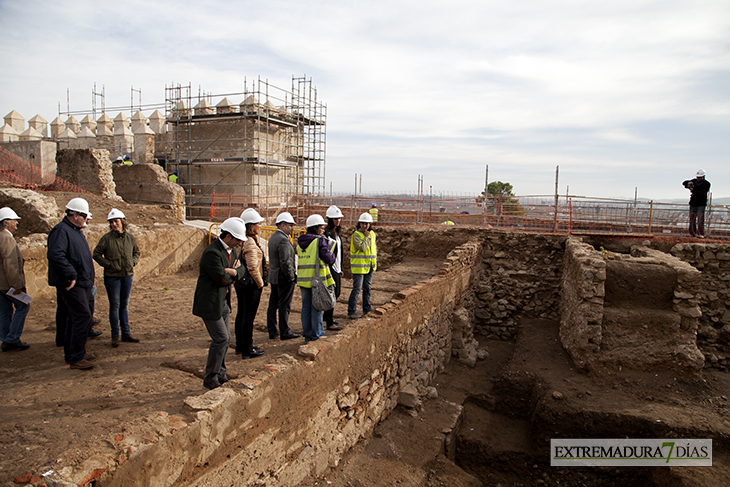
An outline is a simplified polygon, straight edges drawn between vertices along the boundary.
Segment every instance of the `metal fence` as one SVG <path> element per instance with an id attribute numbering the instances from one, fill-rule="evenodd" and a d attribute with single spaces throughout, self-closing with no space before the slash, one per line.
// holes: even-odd
<path id="1" fill-rule="evenodd" d="M 526 196 L 489 196 L 485 198 L 479 195 L 449 194 L 428 195 L 399 193 L 395 194 L 335 194 L 323 196 L 272 198 L 268 201 L 253 201 L 241 195 L 214 195 L 210 204 L 210 216 L 213 221 L 239 215 L 247 207 L 254 207 L 269 221 L 273 222 L 276 215 L 282 211 L 289 211 L 301 226 L 308 215 L 315 213 L 324 215 L 329 205 L 337 205 L 344 213 L 344 225 L 354 225 L 361 213 L 369 211 L 375 204 L 378 211 L 378 225 L 396 226 L 466 225 L 536 233 L 590 235 L 620 238 L 681 239 L 689 236 L 688 205 L 669 204 L 652 201 L 609 199 L 564 195 Z M 722 206 L 708 206 L 705 218 L 705 233 L 710 240 L 730 241 L 730 209 Z"/>
<path id="2" fill-rule="evenodd" d="M 34 190 L 47 191 L 59 191 L 79 193 L 89 193 L 89 192 L 65 180 L 58 177 L 54 174 L 43 173 L 40 168 L 18 156 L 1 147 L 0 148 L 0 183 L 4 184 L 8 186 Z"/>

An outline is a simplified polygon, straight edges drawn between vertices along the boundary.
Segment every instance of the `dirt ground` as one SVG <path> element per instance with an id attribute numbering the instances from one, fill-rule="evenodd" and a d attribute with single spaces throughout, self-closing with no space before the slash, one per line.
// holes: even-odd
<path id="1" fill-rule="evenodd" d="M 541 320 L 522 320 L 516 342 L 480 340 L 480 348 L 489 352 L 488 358 L 472 369 L 453 360 L 434 382 L 439 397 L 425 400 L 421 408 L 409 410 L 400 406 L 376 428 L 373 437 L 359 444 L 327 475 L 309 481 L 306 486 L 363 487 L 400 485 L 428 487 L 527 486 L 553 485 L 610 487 L 615 485 L 724 487 L 730 477 L 730 411 L 729 406 L 730 378 L 728 374 L 710 368 L 696 374 L 682 375 L 665 371 L 604 370 L 587 373 L 577 371 L 559 341 L 558 323 Z M 592 438 L 713 438 L 713 467 L 637 468 L 550 467 L 549 438 Z M 456 429 L 454 453 L 448 459 L 444 448 L 444 436 L 452 428 L 443 410 L 454 404 L 463 406 L 463 421 Z"/>
<path id="2" fill-rule="evenodd" d="M 326 476 L 310 479 L 302 485 L 462 487 L 485 485 L 519 486 L 540 485 L 723 485 L 730 476 L 730 414 L 729 409 L 730 375 L 710 369 L 683 375 L 664 371 L 596 370 L 589 374 L 576 371 L 559 342 L 556 322 L 523 320 L 517 342 L 495 342 L 476 337 L 490 356 L 472 369 L 453 360 L 433 384 L 438 394 L 414 411 L 399 407 L 375 430 L 373 437 L 359 444 Z M 54 301 L 33 300 L 22 339 L 32 346 L 25 352 L 0 353 L 0 386 L 3 392 L 0 413 L 0 485 L 5 486 L 81 462 L 102 451 L 123 457 L 130 445 L 147 440 L 160 426 L 149 421 L 149 416 L 190 418 L 190 409 L 183 405 L 184 398 L 204 393 L 202 375 L 209 339 L 201 320 L 190 313 L 197 271 L 135 281 L 130 308 L 131 330 L 142 342 L 111 348 L 105 289 L 99 285 L 96 316 L 102 319 L 101 337 L 88 340 L 87 350 L 97 355 L 97 366 L 91 371 L 70 370 L 54 340 Z M 550 468 L 545 441 L 559 434 L 563 437 L 593 436 L 698 437 L 715 436 L 715 466 L 676 471 L 560 469 Z M 402 262 L 377 272 L 372 301 L 377 305 L 387 302 L 393 294 L 438 273 L 443 258 L 407 256 Z M 264 358 L 242 361 L 231 352 L 227 365 L 231 379 L 251 374 L 283 353 L 296 357 L 303 340 L 270 341 L 264 327 L 269 288 L 264 289 L 254 331 L 254 344 L 266 350 Z M 93 214 L 104 215 L 113 207 L 121 208 L 132 223 L 143 224 L 175 222 L 172 208 L 132 205 L 89 196 Z M 352 325 L 345 317 L 351 282 L 345 278 L 335 317 L 345 327 Z M 295 332 L 301 332 L 299 292 L 295 292 L 291 323 Z M 459 429 L 447 426 L 458 406 L 465 408 Z M 443 454 L 444 436 L 453 435 L 453 462 Z M 73 196 L 56 193 L 60 208 Z M 174 420 L 164 426 L 174 431 Z"/>
<path id="3" fill-rule="evenodd" d="M 33 300 L 22 338 L 32 346 L 26 351 L 0 354 L 0 386 L 3 391 L 3 406 L 0 410 L 0 485 L 12 485 L 13 480 L 29 473 L 33 477 L 67 465 L 75 465 L 95 454 L 104 451 L 123 456 L 127 447 L 145 439 L 155 426 L 142 419 L 151 415 L 188 417 L 191 410 L 182 404 L 185 397 L 203 394 L 202 377 L 209 340 L 202 321 L 191 313 L 197 271 L 145 279 L 134 284 L 130 306 L 130 329 L 141 343 L 121 343 L 117 349 L 111 348 L 108 318 L 108 302 L 103 285 L 99 288 L 95 315 L 103 321 L 94 328 L 103 332 L 100 337 L 87 340 L 87 352 L 95 353 L 97 366 L 91 371 L 71 370 L 63 359 L 63 350 L 55 346 L 55 301 Z M 269 293 L 267 286 L 263 293 L 255 323 L 254 344 L 267 351 L 264 357 L 243 361 L 233 353 L 234 342 L 227 360 L 228 376 L 232 379 L 249 374 L 285 353 L 295 357 L 303 339 L 269 340 L 265 325 L 265 315 Z M 436 274 L 442 263 L 441 259 L 419 259 L 415 258 L 376 273 L 373 285 L 372 301 L 374 305 L 384 304 L 397 292 Z M 335 319 L 346 328 L 351 321 L 346 318 L 346 304 L 352 281 L 344 278 L 342 292 L 335 310 Z M 295 291 L 290 324 L 295 332 L 301 333 L 301 303 L 299 291 Z M 237 312 L 234 295 L 232 317 Z"/>

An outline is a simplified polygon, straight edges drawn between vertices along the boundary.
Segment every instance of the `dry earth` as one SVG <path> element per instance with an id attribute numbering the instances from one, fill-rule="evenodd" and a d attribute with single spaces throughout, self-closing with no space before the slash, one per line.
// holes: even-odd
<path id="1" fill-rule="evenodd" d="M 723 485 L 730 476 L 728 453 L 730 375 L 712 370 L 683 375 L 662 371 L 599 370 L 589 374 L 576 372 L 558 340 L 555 322 L 522 321 L 517 343 L 480 341 L 490 355 L 473 370 L 453 360 L 435 382 L 439 397 L 427 399 L 419 410 L 396 409 L 375 431 L 373 437 L 355 447 L 338 466 L 322 478 L 312 478 L 304 485 L 363 486 L 410 485 L 414 486 L 543 485 Z M 162 431 L 174 431 L 178 423 L 191 419 L 191 411 L 183 404 L 185 397 L 202 394 L 202 373 L 209 340 L 201 321 L 190 313 L 197 272 L 145 279 L 135 283 L 130 309 L 131 328 L 142 341 L 111 349 L 105 290 L 100 284 L 96 315 L 102 319 L 102 337 L 88 341 L 88 350 L 96 354 L 98 366 L 90 371 L 70 370 L 54 342 L 54 301 L 34 300 L 22 338 L 32 345 L 26 352 L 0 353 L 0 386 L 3 392 L 0 413 L 0 485 L 16 485 L 14 479 L 37 481 L 40 474 L 78 464 L 100 452 L 114 453 L 122 462 L 131 449 Z M 620 437 L 637 430 L 636 418 L 623 419 L 616 411 L 641 411 L 643 416 L 656 416 L 656 429 L 645 434 L 717 434 L 716 466 L 658 473 L 645 470 L 625 470 L 554 469 L 549 466 L 544 441 L 557 431 L 578 436 L 599 432 Z M 265 289 L 254 330 L 254 343 L 267 350 L 266 356 L 244 362 L 230 352 L 228 364 L 230 378 L 253 376 L 262 368 L 287 356 L 295 357 L 303 340 L 269 340 L 264 323 L 269 288 Z M 373 303 L 384 304 L 393 294 L 437 273 L 443 259 L 410 257 L 375 274 Z M 132 223 L 175 222 L 171 208 L 131 205 L 89 196 L 93 214 L 104 215 L 113 205 L 122 209 Z M 461 428 L 455 438 L 455 464 L 442 454 L 446 423 L 455 405 L 463 405 L 465 411 Z M 367 318 L 352 322 L 344 317 L 350 281 L 345 279 L 335 317 L 346 327 L 367 326 Z M 292 308 L 292 328 L 300 333 L 298 291 Z M 54 194 L 61 208 L 73 195 Z M 238 387 L 234 380 L 224 387 Z"/>

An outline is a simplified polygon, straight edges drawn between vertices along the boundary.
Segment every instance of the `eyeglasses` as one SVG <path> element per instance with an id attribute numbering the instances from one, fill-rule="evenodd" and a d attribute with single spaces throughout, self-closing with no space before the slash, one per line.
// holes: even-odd
<path id="1" fill-rule="evenodd" d="M 77 211 L 77 215 L 84 219 L 85 220 L 87 219 L 88 215 L 84 213 L 78 213 Z"/>

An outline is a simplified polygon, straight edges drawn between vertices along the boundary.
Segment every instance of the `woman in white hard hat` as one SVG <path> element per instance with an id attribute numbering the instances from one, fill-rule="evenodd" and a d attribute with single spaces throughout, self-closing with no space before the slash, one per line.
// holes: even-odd
<path id="1" fill-rule="evenodd" d="M 330 271 L 335 284 L 335 296 L 339 297 L 341 290 L 342 258 L 343 254 L 342 248 L 341 231 L 341 222 L 344 215 L 337 206 L 333 205 L 328 208 L 325 216 L 327 217 L 327 226 L 324 231 L 324 235 L 334 243 L 334 247 L 331 252 L 335 255 L 335 260 L 330 266 Z M 334 320 L 334 308 L 324 311 L 323 317 L 327 330 L 336 331 L 342 330 L 338 322 Z"/>
<path id="2" fill-rule="evenodd" d="M 30 305 L 18 299 L 25 291 L 24 260 L 21 252 L 14 238 L 13 234 L 17 229 L 19 217 L 10 207 L 0 208 L 0 332 L 1 350 L 5 352 L 16 350 L 25 350 L 29 348 L 28 344 L 20 340 L 28 310 Z M 13 289 L 12 293 L 8 292 Z"/>
<path id="3" fill-rule="evenodd" d="M 135 236 L 127 230 L 128 226 L 125 216 L 122 211 L 114 208 L 109 212 L 107 219 L 111 230 L 101 237 L 93 252 L 93 258 L 104 270 L 104 282 L 109 302 L 109 317 L 111 328 L 111 347 L 119 347 L 121 329 L 121 341 L 136 343 L 140 341 L 131 334 L 129 323 L 128 307 L 133 281 L 133 269 L 139 261 L 140 253 Z"/>
<path id="4" fill-rule="evenodd" d="M 327 239 L 322 236 L 326 225 L 321 215 L 314 214 L 308 217 L 306 221 L 306 234 L 300 235 L 297 241 L 296 251 L 298 256 L 297 275 L 297 284 L 301 289 L 302 304 L 301 318 L 305 343 L 316 340 L 325 334 L 323 327 L 323 312 L 315 308 L 312 301 L 312 279 L 315 274 L 316 259 L 319 259 L 320 271 L 320 276 L 324 277 L 324 283 L 328 286 L 335 284 L 328 267 L 336 260 L 329 248 Z"/>
<path id="5" fill-rule="evenodd" d="M 376 236 L 372 229 L 373 217 L 368 213 L 362 213 L 358 220 L 356 231 L 352 234 L 350 250 L 350 264 L 353 281 L 353 287 L 348 300 L 348 317 L 353 320 L 360 317 L 357 313 L 357 303 L 360 291 L 363 290 L 363 300 L 362 304 L 363 314 L 372 311 L 370 300 L 372 281 L 374 272 L 377 268 L 377 257 Z"/>
<path id="6" fill-rule="evenodd" d="M 243 360 L 258 357 L 265 355 L 264 351 L 253 345 L 253 328 L 254 322 L 260 302 L 263 287 L 267 285 L 268 273 L 267 265 L 263 250 L 259 243 L 260 226 L 264 219 L 254 208 L 248 208 L 241 214 L 241 218 L 245 224 L 247 240 L 243 244 L 243 252 L 244 264 L 251 279 L 243 280 L 237 280 L 234 285 L 236 291 L 238 308 L 235 320 L 236 354 L 241 354 Z"/>

